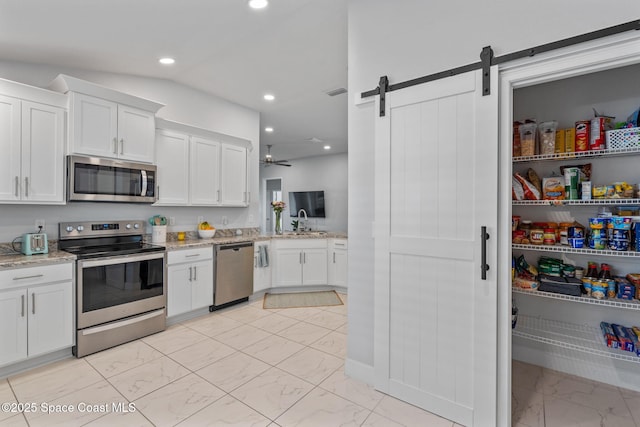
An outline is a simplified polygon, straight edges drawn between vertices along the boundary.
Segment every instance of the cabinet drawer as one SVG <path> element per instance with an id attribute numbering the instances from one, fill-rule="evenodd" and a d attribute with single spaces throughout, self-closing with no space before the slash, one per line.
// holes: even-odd
<path id="1" fill-rule="evenodd" d="M 329 245 L 331 249 L 348 249 L 348 240 L 346 239 L 332 239 Z"/>
<path id="2" fill-rule="evenodd" d="M 211 259 L 213 258 L 213 247 L 211 246 L 209 247 L 199 248 L 179 250 L 169 251 L 167 255 L 167 264 L 170 265 L 182 263 L 199 261 Z"/>
<path id="3" fill-rule="evenodd" d="M 0 271 L 0 289 L 7 289 L 34 285 L 64 281 L 68 281 L 73 279 L 73 263 L 61 263 L 63 264 L 47 265 Z"/>
<path id="4" fill-rule="evenodd" d="M 275 240 L 274 242 L 276 249 L 306 249 L 327 248 L 327 239 L 289 239 Z"/>

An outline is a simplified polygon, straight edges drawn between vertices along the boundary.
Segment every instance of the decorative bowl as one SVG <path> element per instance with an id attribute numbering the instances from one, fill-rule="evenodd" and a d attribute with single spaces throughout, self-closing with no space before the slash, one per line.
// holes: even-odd
<path id="1" fill-rule="evenodd" d="M 198 234 L 201 239 L 213 238 L 215 235 L 216 231 L 215 229 L 211 230 L 202 230 L 198 229 Z"/>

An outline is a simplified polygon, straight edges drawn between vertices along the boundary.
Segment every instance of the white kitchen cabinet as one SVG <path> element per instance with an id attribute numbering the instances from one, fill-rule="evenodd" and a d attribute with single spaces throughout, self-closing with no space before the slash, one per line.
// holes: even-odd
<path id="1" fill-rule="evenodd" d="M 155 162 L 158 168 L 159 196 L 157 205 L 194 206 L 224 206 L 245 207 L 249 205 L 248 178 L 248 163 L 246 142 L 227 136 L 181 124 L 159 119 L 159 128 L 156 133 L 156 147 Z M 224 142 L 231 139 L 234 143 Z"/>
<path id="2" fill-rule="evenodd" d="M 341 287 L 347 287 L 347 239 L 331 239 L 329 242 L 329 249 L 328 284 L 332 286 Z"/>
<path id="3" fill-rule="evenodd" d="M 0 365 L 5 365 L 73 346 L 73 319 L 75 306 L 73 299 L 73 268 L 71 263 L 52 266 L 43 266 L 2 271 L 0 275 L 0 284 L 4 290 L 0 294 L 0 339 L 3 344 L 0 348 Z"/>
<path id="4" fill-rule="evenodd" d="M 222 144 L 221 149 L 221 159 L 220 164 L 221 168 L 220 185 L 222 199 L 220 203 L 226 206 L 246 206 L 249 202 L 249 195 L 247 187 L 247 148 L 228 144 Z"/>
<path id="5" fill-rule="evenodd" d="M 61 107 L 0 95 L 0 148 L 3 154 L 0 160 L 0 202 L 17 203 L 64 204 L 64 141 L 65 131 L 64 126 L 65 110 Z"/>
<path id="6" fill-rule="evenodd" d="M 289 239 L 273 241 L 275 257 L 274 262 L 273 287 L 290 286 L 300 286 L 327 285 L 328 281 L 327 246 L 327 239 Z"/>
<path id="7" fill-rule="evenodd" d="M 253 292 L 256 293 L 270 288 L 272 283 L 271 275 L 272 271 L 271 264 L 272 264 L 271 241 L 256 241 L 254 244 L 254 262 L 253 285 Z M 261 259 L 260 248 L 264 246 L 266 253 L 266 259 Z"/>
<path id="8" fill-rule="evenodd" d="M 70 96 L 71 109 L 70 114 L 70 149 L 71 153 L 153 163 L 155 132 L 155 113 L 103 99 L 79 93 L 72 92 Z"/>
<path id="9" fill-rule="evenodd" d="M 219 169 L 220 159 L 220 143 L 199 137 L 192 136 L 190 150 L 191 150 L 190 159 L 190 200 L 192 205 L 219 205 L 221 201 L 220 194 L 220 173 Z"/>
<path id="10" fill-rule="evenodd" d="M 158 196 L 157 205 L 187 205 L 189 201 L 189 139 L 188 135 L 164 130 L 157 130 L 155 147 L 156 151 L 157 180 L 158 184 L 157 192 Z"/>
<path id="11" fill-rule="evenodd" d="M 167 317 L 173 316 L 213 305 L 213 247 L 179 250 L 168 252 L 167 259 L 168 283 Z"/>

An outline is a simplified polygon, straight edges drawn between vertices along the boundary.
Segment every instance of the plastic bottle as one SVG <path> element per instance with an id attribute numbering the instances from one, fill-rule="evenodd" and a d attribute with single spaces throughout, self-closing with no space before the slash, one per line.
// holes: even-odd
<path id="1" fill-rule="evenodd" d="M 587 272 L 585 276 L 585 277 L 596 278 L 598 277 L 597 264 L 594 262 L 588 262 L 588 265 Z"/>
<path id="2" fill-rule="evenodd" d="M 601 270 L 599 276 L 600 279 L 610 279 L 612 278 L 609 264 L 603 263 L 601 265 Z"/>

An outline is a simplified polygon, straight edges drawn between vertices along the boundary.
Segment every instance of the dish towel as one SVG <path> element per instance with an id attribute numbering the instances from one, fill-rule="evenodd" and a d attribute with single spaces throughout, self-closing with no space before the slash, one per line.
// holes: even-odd
<path id="1" fill-rule="evenodd" d="M 258 267 L 262 268 L 270 266 L 269 265 L 269 257 L 267 247 L 268 246 L 262 245 L 260 247 L 259 245 L 259 250 Z"/>

